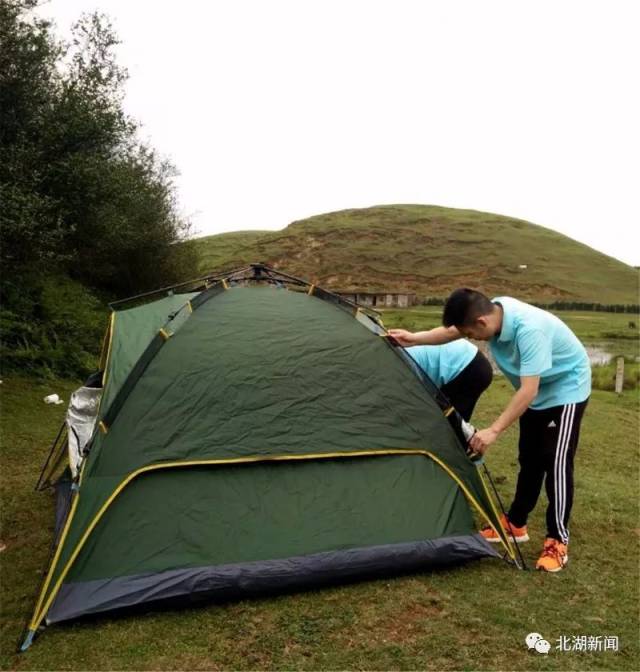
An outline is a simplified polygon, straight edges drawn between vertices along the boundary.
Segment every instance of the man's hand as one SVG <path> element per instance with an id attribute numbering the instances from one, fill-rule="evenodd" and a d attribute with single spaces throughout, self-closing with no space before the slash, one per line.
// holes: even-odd
<path id="1" fill-rule="evenodd" d="M 521 386 L 511 399 L 505 410 L 489 428 L 482 430 L 476 432 L 468 444 L 474 452 L 484 456 L 489 446 L 494 443 L 502 432 L 504 431 L 520 417 L 524 413 L 538 393 L 540 378 L 539 376 L 521 376 Z"/>
<path id="2" fill-rule="evenodd" d="M 400 346 L 407 347 L 418 345 L 441 345 L 452 341 L 461 338 L 461 333 L 453 326 L 451 327 L 437 327 L 427 331 L 412 332 L 402 329 L 390 329 L 387 334 L 394 339 Z"/>
<path id="3" fill-rule="evenodd" d="M 398 344 L 404 347 L 412 346 L 418 344 L 415 334 L 406 330 L 402 329 L 389 329 L 388 333 Z"/>
<path id="4" fill-rule="evenodd" d="M 475 433 L 470 442 L 470 446 L 474 452 L 484 456 L 489 446 L 495 442 L 499 435 L 498 431 L 490 427 L 486 429 L 480 430 Z"/>

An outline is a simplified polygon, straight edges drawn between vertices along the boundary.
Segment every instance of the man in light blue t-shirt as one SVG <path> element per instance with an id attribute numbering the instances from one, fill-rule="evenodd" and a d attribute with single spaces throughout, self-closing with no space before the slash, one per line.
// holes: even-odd
<path id="1" fill-rule="evenodd" d="M 535 506 L 544 481 L 549 502 L 546 515 L 547 537 L 536 568 L 552 572 L 560 571 L 568 561 L 569 520 L 573 497 L 573 462 L 578 443 L 581 421 L 591 390 L 591 368 L 586 351 L 573 332 L 558 318 L 550 313 L 510 297 L 498 297 L 492 301 L 482 293 L 464 288 L 453 292 L 445 304 L 442 327 L 414 334 L 401 330 L 390 330 L 390 334 L 402 345 L 447 343 L 463 337 L 489 341 L 492 354 L 497 364 L 516 390 L 509 404 L 491 426 L 476 433 L 470 443 L 473 450 L 483 454 L 509 426 L 519 419 L 520 426 L 519 455 L 520 468 L 514 500 L 502 523 L 505 528 L 519 543 L 529 540 L 526 524 L 528 516 Z M 486 529 L 481 532 L 488 541 L 498 541 L 498 535 L 492 530 Z"/>
<path id="2" fill-rule="evenodd" d="M 405 349 L 406 351 L 431 380 L 446 396 L 465 421 L 469 421 L 479 397 L 490 385 L 493 375 L 491 364 L 475 345 L 464 339 L 461 339 L 440 345 L 419 345 Z"/>

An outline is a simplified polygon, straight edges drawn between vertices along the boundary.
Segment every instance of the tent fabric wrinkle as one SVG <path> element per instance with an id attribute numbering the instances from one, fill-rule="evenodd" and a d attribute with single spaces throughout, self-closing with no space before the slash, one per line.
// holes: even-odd
<path id="1" fill-rule="evenodd" d="M 391 341 L 376 317 L 324 290 L 257 263 L 195 291 L 166 295 L 113 313 L 103 355 L 105 383 L 96 419 L 107 431 L 93 430 L 74 490 L 61 483 L 58 500 L 57 548 L 31 620 L 25 647 L 42 622 L 57 623 L 90 614 L 170 600 L 225 599 L 428 568 L 498 555 L 477 533 L 473 512 L 500 531 L 497 515 L 477 469 L 465 454 L 455 416 L 443 416 L 449 402 Z M 513 555 L 508 541 L 502 539 L 508 554 Z"/>

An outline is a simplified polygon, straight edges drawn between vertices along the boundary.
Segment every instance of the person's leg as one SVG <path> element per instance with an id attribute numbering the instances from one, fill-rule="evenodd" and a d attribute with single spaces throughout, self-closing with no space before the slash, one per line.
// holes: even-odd
<path id="1" fill-rule="evenodd" d="M 546 514 L 547 530 L 547 536 L 567 546 L 569 539 L 569 531 L 568 526 L 573 500 L 573 469 L 574 459 L 578 444 L 581 422 L 588 400 L 577 404 L 569 404 L 558 408 L 562 410 L 558 435 L 552 451 L 548 451 L 547 472 L 545 485 L 549 503 Z"/>
<path id="2" fill-rule="evenodd" d="M 479 398 L 491 383 L 493 375 L 491 364 L 479 350 L 472 361 L 457 376 L 442 387 L 442 391 L 465 421 L 469 421 Z"/>
<path id="3" fill-rule="evenodd" d="M 509 521 L 516 527 L 522 527 L 526 525 L 529 514 L 534 509 L 541 491 L 545 473 L 545 463 L 542 456 L 541 435 L 549 421 L 547 411 L 537 411 L 529 409 L 520 417 L 519 456 L 520 469 L 518 475 L 515 495 L 507 516 Z"/>
<path id="4" fill-rule="evenodd" d="M 520 468 L 517 479 L 516 491 L 510 508 L 502 522 L 503 527 L 511 534 L 517 543 L 528 541 L 529 537 L 526 527 L 528 516 L 535 506 L 541 490 L 545 472 L 544 464 L 540 458 L 540 453 L 538 439 L 538 429 L 544 422 L 544 412 L 534 411 L 529 409 L 520 417 L 519 458 Z M 485 527 L 481 532 L 485 539 L 494 543 L 499 540 L 499 536 L 493 531 Z"/>

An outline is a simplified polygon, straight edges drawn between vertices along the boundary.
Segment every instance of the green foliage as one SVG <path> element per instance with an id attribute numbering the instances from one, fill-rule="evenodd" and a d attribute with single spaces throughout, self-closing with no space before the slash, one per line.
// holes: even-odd
<path id="1" fill-rule="evenodd" d="M 610 391 L 615 390 L 615 383 L 617 366 L 615 361 L 606 365 L 592 367 L 592 385 L 594 389 Z M 640 385 L 640 363 L 627 360 L 624 366 L 624 371 L 623 390 L 639 389 Z"/>
<path id="2" fill-rule="evenodd" d="M 114 50 L 119 41 L 108 19 L 100 14 L 83 15 L 74 26 L 70 44 L 63 44 L 53 36 L 50 24 L 31 12 L 34 2 L 4 1 L 0 5 L 0 36 L 3 46 L 0 64 L 0 119 L 1 183 L 3 204 L 1 260 L 5 271 L 22 273 L 36 263 L 45 262 L 50 270 L 54 263 L 91 286 L 123 295 L 182 280 L 192 267 L 194 258 L 186 247 L 180 250 L 172 246 L 187 235 L 190 226 L 178 216 L 172 180 L 176 172 L 169 162 L 160 160 L 153 150 L 136 140 L 137 125 L 121 108 L 127 71 L 116 63 Z"/>
<path id="3" fill-rule="evenodd" d="M 565 310 L 588 311 L 604 312 L 623 313 L 633 313 L 637 314 L 640 310 L 640 304 L 606 304 L 594 302 L 570 301 L 556 301 L 549 303 L 531 302 L 537 306 L 549 310 Z"/>
<path id="4" fill-rule="evenodd" d="M 446 299 L 442 297 L 427 297 L 422 301 L 422 305 L 433 306 L 443 306 Z"/>
<path id="5" fill-rule="evenodd" d="M 2 355 L 5 369 L 19 367 L 35 371 L 82 375 L 100 346 L 94 322 L 95 300 L 93 293 L 63 278 L 70 277 L 109 297 L 124 296 L 187 279 L 193 274 L 196 253 L 188 246 L 175 245 L 189 233 L 189 223 L 179 217 L 173 183 L 175 168 L 136 138 L 137 124 L 125 114 L 122 104 L 127 73 L 116 61 L 115 48 L 119 41 L 107 17 L 97 13 L 82 16 L 74 26 L 69 44 L 55 38 L 51 24 L 33 12 L 38 0 L 0 0 L 0 234 Z M 53 308 L 60 308 L 65 291 L 73 303 L 73 310 L 60 317 Z"/>
<path id="6" fill-rule="evenodd" d="M 640 310 L 640 304 L 605 304 L 594 302 L 572 301 L 555 301 L 548 303 L 544 303 L 536 301 L 531 301 L 531 304 L 546 310 L 578 311 L 628 313 L 637 314 Z M 444 306 L 446 299 L 445 297 L 425 297 L 421 302 L 422 305 L 429 306 Z M 630 321 L 628 325 L 631 328 L 636 328 L 634 322 Z"/>
<path id="7" fill-rule="evenodd" d="M 0 346 L 0 360 L 3 372 L 19 371 L 48 376 L 85 376 L 97 368 L 100 340 L 106 327 L 106 312 L 102 301 L 86 287 L 63 274 L 44 276 L 36 283 L 12 285 L 15 294 L 9 301 L 14 308 L 0 310 L 0 328 L 2 335 Z"/>

